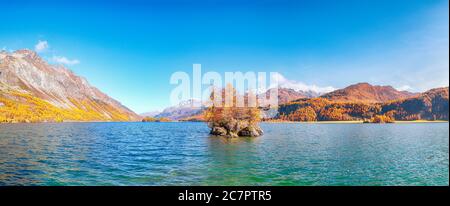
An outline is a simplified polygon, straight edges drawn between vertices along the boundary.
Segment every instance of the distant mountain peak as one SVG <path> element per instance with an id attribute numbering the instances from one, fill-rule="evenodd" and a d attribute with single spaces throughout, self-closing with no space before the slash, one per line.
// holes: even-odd
<path id="1" fill-rule="evenodd" d="M 142 117 L 154 117 L 162 112 L 160 111 L 149 111 L 151 112 L 146 112 L 138 114 Z"/>
<path id="2" fill-rule="evenodd" d="M 272 90 L 277 89 L 278 89 L 278 104 L 284 104 L 288 102 L 303 98 L 311 98 L 320 96 L 320 94 L 316 92 L 312 91 L 308 91 L 296 90 L 292 88 L 280 87 L 276 88 L 274 88 L 268 89 L 265 93 L 259 94 L 262 95 L 266 95 L 268 98 L 268 96 Z"/>
<path id="3" fill-rule="evenodd" d="M 34 56 L 38 56 L 37 52 L 34 51 L 29 49 L 20 49 L 15 51 L 12 53 L 16 54 L 29 55 Z"/>
<path id="4" fill-rule="evenodd" d="M 168 107 L 163 110 L 164 111 L 157 113 L 159 114 L 154 115 L 154 117 L 159 118 L 168 118 L 172 120 L 179 120 L 201 114 L 206 107 L 204 103 L 201 100 L 197 99 L 190 99 L 179 102 L 177 105 Z"/>

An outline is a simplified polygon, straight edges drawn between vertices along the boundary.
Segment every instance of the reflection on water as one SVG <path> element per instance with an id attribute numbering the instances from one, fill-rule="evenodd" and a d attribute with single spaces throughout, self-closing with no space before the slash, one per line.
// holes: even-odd
<path id="1" fill-rule="evenodd" d="M 44 123 L 40 124 L 0 124 L 0 185 L 449 185 L 448 166 L 449 123 L 417 124 L 276 124 L 262 124 L 266 135 L 256 138 L 230 139 L 208 135 L 209 130 L 204 123 L 65 123 L 59 124 Z"/>

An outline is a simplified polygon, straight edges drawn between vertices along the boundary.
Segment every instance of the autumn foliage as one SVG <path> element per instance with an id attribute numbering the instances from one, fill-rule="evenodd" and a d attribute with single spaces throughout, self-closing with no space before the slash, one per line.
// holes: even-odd
<path id="1" fill-rule="evenodd" d="M 281 116 L 281 119 L 291 121 L 303 121 L 307 122 L 312 121 L 317 121 L 317 115 L 315 111 L 311 106 L 307 106 L 307 107 L 300 108 L 292 113 L 286 116 L 284 115 Z"/>
<path id="2" fill-rule="evenodd" d="M 212 91 L 210 97 L 210 106 L 204 111 L 204 118 L 208 123 L 208 125 L 211 129 L 211 134 L 223 136 L 237 137 L 238 136 L 260 136 L 262 132 L 257 123 L 261 121 L 261 116 L 260 111 L 256 105 L 249 107 L 248 100 L 244 100 L 245 104 L 243 107 L 238 104 L 238 98 L 244 98 L 239 96 L 238 92 L 229 84 L 226 88 L 218 91 Z"/>
<path id="3" fill-rule="evenodd" d="M 396 120 L 449 120 L 449 110 L 448 87 L 434 89 L 419 95 L 409 98 L 380 103 L 348 102 L 338 102 L 322 98 L 301 99 L 284 104 L 279 107 L 279 115 L 276 119 L 288 121 L 337 121 L 358 120 L 367 122 L 382 123 L 394 122 Z"/>
<path id="4" fill-rule="evenodd" d="M 380 105 L 365 103 L 345 103 L 335 102 L 328 100 L 324 98 L 316 98 L 308 99 L 300 99 L 296 101 L 290 102 L 279 107 L 279 119 L 290 121 L 341 121 L 358 120 L 362 120 L 366 118 L 371 118 L 375 114 L 381 112 L 381 107 Z"/>

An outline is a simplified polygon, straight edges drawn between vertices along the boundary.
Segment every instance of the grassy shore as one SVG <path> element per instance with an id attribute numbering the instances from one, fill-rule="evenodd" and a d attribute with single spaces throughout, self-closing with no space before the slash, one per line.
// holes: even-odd
<path id="1" fill-rule="evenodd" d="M 431 121 L 429 120 L 414 120 L 412 121 L 395 121 L 395 123 L 448 123 L 448 121 L 444 120 L 435 120 Z"/>

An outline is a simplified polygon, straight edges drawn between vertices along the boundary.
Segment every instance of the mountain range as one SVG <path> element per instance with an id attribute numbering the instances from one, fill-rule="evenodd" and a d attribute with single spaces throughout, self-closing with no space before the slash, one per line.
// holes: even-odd
<path id="1" fill-rule="evenodd" d="M 372 85 L 368 83 L 359 83 L 321 95 L 317 93 L 298 91 L 288 88 L 279 88 L 278 95 L 279 105 L 278 109 L 279 115 L 274 118 L 275 119 L 294 121 L 331 121 L 354 120 L 362 120 L 369 119 L 377 115 L 392 115 L 392 118 L 398 120 L 448 120 L 448 87 L 432 89 L 423 93 L 413 93 L 405 91 L 399 91 L 390 86 L 384 86 Z M 156 117 L 168 117 L 174 120 L 193 121 L 203 121 L 202 112 L 204 108 L 199 108 L 185 106 L 175 107 L 170 107 Z M 273 116 L 263 111 L 263 117 Z M 269 90 L 261 95 L 268 95 L 271 91 Z"/>
<path id="2" fill-rule="evenodd" d="M 438 88 L 432 89 L 423 93 L 411 93 L 398 91 L 389 86 L 374 86 L 367 83 L 359 83 L 345 88 L 328 93 L 316 98 L 303 98 L 286 103 L 279 106 L 277 119 L 292 121 L 333 121 L 356 120 L 368 120 L 376 116 L 387 117 L 392 120 L 449 120 L 449 94 L 448 87 Z"/>
<path id="3" fill-rule="evenodd" d="M 52 65 L 43 60 L 36 52 L 24 49 L 13 52 L 0 51 L 0 122 L 50 122 L 73 121 L 139 121 L 145 116 L 151 116 L 157 118 L 168 118 L 174 120 L 203 120 L 202 114 L 205 107 L 192 107 L 196 100 L 191 100 L 184 102 L 179 105 L 166 108 L 161 112 L 146 113 L 138 115 L 111 97 L 89 84 L 85 78 L 78 76 L 63 65 Z M 405 91 L 399 91 L 390 86 L 379 86 L 366 83 L 359 83 L 324 94 L 317 93 L 312 91 L 300 91 L 289 88 L 278 87 L 279 114 L 276 119 L 299 121 L 332 120 L 346 120 L 365 119 L 377 115 L 389 114 L 399 120 L 408 120 L 423 119 L 434 120 L 439 119 L 448 121 L 448 87 L 433 89 L 423 93 L 413 93 Z M 271 92 L 270 90 L 258 95 L 267 95 Z"/>
<path id="4" fill-rule="evenodd" d="M 159 118 L 168 118 L 172 120 L 189 120 L 189 121 L 201 119 L 201 114 L 206 107 L 194 107 L 190 105 L 196 100 L 189 100 L 182 102 L 178 105 L 169 107 L 158 113 L 153 112 L 145 113 L 141 114 L 141 116 L 145 116 Z M 320 94 L 313 91 L 299 91 L 289 88 L 283 88 L 279 87 L 278 90 L 278 100 L 279 104 L 283 104 L 300 98 L 310 98 L 320 96 Z M 269 95 L 272 88 L 259 95 Z M 196 102 L 200 104 L 197 100 Z"/>

